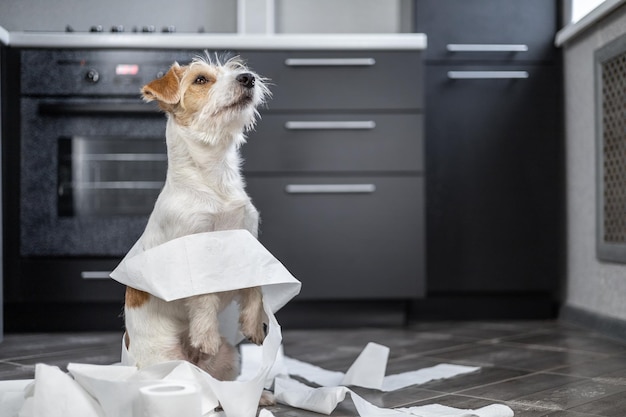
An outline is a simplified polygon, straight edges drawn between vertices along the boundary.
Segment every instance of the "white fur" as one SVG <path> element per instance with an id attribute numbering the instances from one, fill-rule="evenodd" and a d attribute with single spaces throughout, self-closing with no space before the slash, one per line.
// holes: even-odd
<path id="1" fill-rule="evenodd" d="M 240 170 L 241 161 L 238 149 L 245 141 L 244 132 L 253 127 L 258 114 L 256 108 L 263 103 L 269 93 L 261 78 L 251 72 L 238 60 L 231 60 L 222 65 L 196 59 L 188 67 L 178 67 L 177 63 L 170 70 L 182 75 L 179 80 L 180 87 L 174 103 L 148 93 L 150 83 L 144 89 L 144 96 L 148 100 L 156 99 L 168 113 L 166 136 L 168 156 L 168 169 L 165 184 L 157 200 L 144 232 L 140 239 L 144 249 L 148 249 L 178 237 L 201 232 L 244 228 L 257 236 L 258 214 L 245 191 L 245 185 Z M 242 331 L 257 344 L 264 338 L 263 327 L 264 318 L 259 288 L 235 292 L 206 294 L 170 302 L 152 296 L 139 307 L 125 307 L 126 330 L 130 341 L 129 350 L 140 367 L 168 360 L 179 359 L 190 360 L 213 374 L 217 379 L 230 379 L 236 375 L 237 358 L 235 352 L 220 336 L 217 321 L 217 314 L 234 299 L 240 302 Z M 209 75 L 214 81 L 204 95 L 204 85 L 196 85 L 191 77 L 197 77 L 199 73 Z M 241 73 L 251 73 L 255 78 L 255 86 L 247 88 L 235 78 Z M 247 100 L 240 105 L 236 103 L 243 97 Z"/>

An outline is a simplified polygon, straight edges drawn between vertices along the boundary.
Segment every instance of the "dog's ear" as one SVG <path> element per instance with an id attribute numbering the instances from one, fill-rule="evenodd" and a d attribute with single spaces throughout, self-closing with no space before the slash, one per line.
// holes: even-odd
<path id="1" fill-rule="evenodd" d="M 157 100 L 157 101 L 168 104 L 177 104 L 180 100 L 180 82 L 184 70 L 178 63 L 174 63 L 167 73 L 162 77 L 152 81 L 143 87 L 141 91 L 144 101 L 150 101 Z"/>

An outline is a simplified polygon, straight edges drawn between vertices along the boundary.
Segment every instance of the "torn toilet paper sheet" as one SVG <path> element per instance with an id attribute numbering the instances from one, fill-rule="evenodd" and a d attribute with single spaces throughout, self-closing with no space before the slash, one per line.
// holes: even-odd
<path id="1" fill-rule="evenodd" d="M 288 375 L 297 376 L 322 387 L 353 386 L 374 389 L 385 392 L 397 390 L 413 385 L 421 385 L 433 380 L 445 379 L 468 373 L 477 372 L 481 367 L 477 367 L 449 364 L 439 364 L 435 366 L 407 372 L 385 376 L 389 347 L 370 342 L 364 349 L 350 367 L 346 373 L 328 370 L 299 360 L 284 356 L 282 349 L 278 352 L 277 358 L 270 376 L 274 377 L 278 375 Z M 242 377 L 251 374 L 251 370 L 255 369 L 259 366 L 261 355 L 261 349 L 257 346 L 249 344 L 241 345 L 242 371 Z"/>
<path id="2" fill-rule="evenodd" d="M 443 379 L 478 371 L 480 367 L 475 367 L 447 364 L 440 364 L 432 367 L 384 377 L 389 351 L 387 347 L 374 343 L 369 343 L 345 373 L 327 370 L 283 355 L 280 350 L 273 371 L 274 393 L 278 402 L 298 408 L 323 414 L 331 414 L 340 402 L 344 401 L 348 393 L 361 417 L 510 417 L 514 415 L 512 410 L 507 406 L 496 404 L 474 410 L 464 410 L 433 404 L 418 407 L 394 409 L 384 409 L 375 406 L 358 395 L 344 385 L 363 387 L 383 391 L 391 391 L 414 385 L 423 384 L 432 380 Z M 257 346 L 248 344 L 241 346 L 242 362 L 243 369 L 255 369 L 259 360 L 259 350 Z M 322 386 L 314 388 L 290 378 L 285 375 L 295 375 Z"/>
<path id="3" fill-rule="evenodd" d="M 149 293 L 166 301 L 171 301 L 201 294 L 228 291 L 260 286 L 263 293 L 264 302 L 274 314 L 300 292 L 301 283 L 247 230 L 240 229 L 193 234 L 181 237 L 144 251 L 139 239 L 111 274 L 113 279 L 123 284 Z M 240 343 L 244 338 L 239 331 L 239 316 L 237 304 L 233 302 L 219 316 L 221 334 L 232 344 Z M 123 364 L 132 365 L 132 347 L 130 352 L 124 352 Z"/>
<path id="4" fill-rule="evenodd" d="M 287 357 L 285 360 L 285 365 L 288 370 L 290 375 L 296 375 L 321 386 L 351 385 L 375 389 L 386 392 L 397 390 L 413 385 L 423 384 L 433 380 L 449 378 L 459 375 L 475 372 L 481 368 L 476 367 L 448 364 L 439 364 L 432 367 L 382 377 L 380 383 L 374 384 L 368 384 L 362 383 L 363 379 L 352 379 L 349 383 L 345 383 L 345 376 L 342 372 L 330 371 L 293 359 Z"/>
<path id="5" fill-rule="evenodd" d="M 264 299 L 269 305 L 272 311 L 276 312 L 299 292 L 300 284 L 278 260 L 251 234 L 247 230 L 239 229 L 194 234 L 178 238 L 144 251 L 140 240 L 134 245 L 111 275 L 113 279 L 123 284 L 149 293 L 166 301 L 170 301 L 195 295 L 261 286 L 264 292 Z"/>
<path id="6" fill-rule="evenodd" d="M 287 377 L 277 377 L 275 381 L 275 396 L 277 401 L 290 406 L 328 415 L 341 403 L 349 393 L 360 417 L 408 417 L 412 416 L 421 417 L 514 417 L 513 411 L 505 405 L 495 404 L 473 410 L 458 409 L 436 404 L 406 408 L 388 409 L 380 408 L 370 403 L 351 390 L 346 387 L 327 387 L 313 388 Z"/>

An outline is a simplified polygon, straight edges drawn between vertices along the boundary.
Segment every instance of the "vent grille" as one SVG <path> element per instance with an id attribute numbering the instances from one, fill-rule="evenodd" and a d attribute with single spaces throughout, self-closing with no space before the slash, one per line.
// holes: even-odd
<path id="1" fill-rule="evenodd" d="M 597 176 L 596 181 L 597 245 L 597 255 L 600 260 L 626 263 L 626 36 L 623 36 L 595 51 L 596 109 L 596 154 Z"/>
<path id="2" fill-rule="evenodd" d="M 604 241 L 613 244 L 626 244 L 626 53 L 602 63 L 602 119 L 603 179 L 603 209 Z"/>

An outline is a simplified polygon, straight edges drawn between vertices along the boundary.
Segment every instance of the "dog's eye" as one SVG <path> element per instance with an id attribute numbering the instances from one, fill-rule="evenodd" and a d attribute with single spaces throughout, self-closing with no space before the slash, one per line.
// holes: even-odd
<path id="1" fill-rule="evenodd" d="M 196 84 L 200 85 L 205 84 L 209 81 L 205 76 L 201 75 L 194 80 L 194 84 Z"/>

